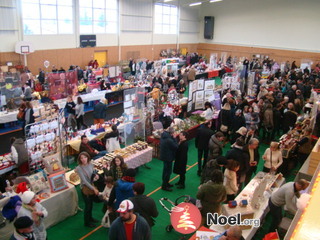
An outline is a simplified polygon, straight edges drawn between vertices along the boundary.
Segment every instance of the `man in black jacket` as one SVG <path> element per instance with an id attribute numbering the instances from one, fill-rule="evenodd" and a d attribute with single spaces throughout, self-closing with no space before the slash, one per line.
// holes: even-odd
<path id="1" fill-rule="evenodd" d="M 145 184 L 140 182 L 137 182 L 132 185 L 133 191 L 135 196 L 128 199 L 131 200 L 135 207 L 135 212 L 140 214 L 148 223 L 150 227 L 154 226 L 154 222 L 155 222 L 154 218 L 156 218 L 159 214 L 154 200 L 151 198 L 143 194 L 145 190 Z"/>
<path id="2" fill-rule="evenodd" d="M 202 169 L 206 164 L 208 159 L 208 155 L 209 147 L 208 148 L 209 141 L 211 137 L 214 133 L 211 129 L 212 122 L 210 121 L 209 121 L 205 123 L 204 122 L 203 126 L 198 129 L 197 135 L 195 139 L 195 145 L 198 150 L 198 176 L 202 175 L 201 174 Z M 203 165 L 202 162 L 202 156 L 204 158 Z"/>
<path id="3" fill-rule="evenodd" d="M 286 134 L 290 129 L 291 128 L 293 129 L 295 125 L 297 118 L 298 114 L 294 111 L 294 106 L 292 102 L 289 102 L 288 105 L 288 110 L 283 114 L 282 125 L 283 130 L 283 134 Z"/>
<path id="4" fill-rule="evenodd" d="M 252 174 L 255 173 L 256 173 L 257 166 L 259 162 L 260 156 L 258 149 L 259 145 L 259 140 L 256 138 L 251 138 L 248 144 L 244 146 L 243 150 L 249 157 L 249 163 L 250 167 L 246 174 L 245 182 L 245 186 L 246 185 L 250 182 Z"/>
<path id="5" fill-rule="evenodd" d="M 178 149 L 178 144 L 175 138 L 176 136 L 173 128 L 169 127 L 167 130 L 162 133 L 160 141 L 160 160 L 162 160 L 164 164 L 162 176 L 162 190 L 168 191 L 172 191 L 171 187 L 174 185 L 169 184 L 170 176 L 172 172 L 172 163 L 175 158 L 177 149 Z"/>

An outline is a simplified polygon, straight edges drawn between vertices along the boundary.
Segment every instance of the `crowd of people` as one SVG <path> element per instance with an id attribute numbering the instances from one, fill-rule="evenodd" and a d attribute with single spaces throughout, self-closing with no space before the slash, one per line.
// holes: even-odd
<path id="1" fill-rule="evenodd" d="M 221 204 L 235 199 L 237 195 L 256 173 L 259 162 L 263 160 L 263 171 L 267 173 L 283 173 L 287 168 L 280 147 L 279 137 L 295 128 L 297 119 L 301 116 L 307 118 L 310 111 L 305 105 L 309 100 L 312 88 L 320 88 L 320 64 L 312 72 L 307 68 L 299 71 L 294 61 L 290 67 L 288 63 L 282 72 L 275 61 L 267 58 L 261 61 L 256 59 L 245 59 L 242 64 L 246 72 L 252 70 L 267 69 L 272 73 L 267 80 L 258 80 L 258 91 L 254 100 L 237 91 L 225 90 L 221 95 L 222 107 L 219 113 L 217 124 L 213 124 L 213 108 L 210 102 L 204 103 L 205 109 L 202 115 L 207 121 L 199 127 L 195 140 L 195 147 L 197 151 L 197 174 L 200 178 L 197 193 L 189 193 L 198 199 L 201 205 L 202 225 L 206 225 L 207 213 L 221 213 Z M 136 170 L 128 168 L 121 156 L 116 156 L 109 165 L 104 167 L 104 174 L 98 175 L 90 161 L 105 155 L 109 149 L 94 147 L 89 142 L 87 136 L 83 135 L 81 139 L 80 153 L 76 170 L 80 177 L 81 192 L 84 203 L 84 226 L 95 227 L 98 221 L 92 215 L 94 201 L 104 202 L 103 210 L 110 228 L 109 239 L 146 239 L 151 239 L 151 229 L 155 224 L 155 219 L 159 214 L 154 200 L 144 195 L 145 183 L 135 181 Z M 175 185 L 170 183 L 172 173 L 179 174 L 179 179 L 175 184 L 178 189 L 186 189 L 186 182 L 189 144 L 187 131 L 176 133 L 171 126 L 172 119 L 164 118 L 162 122 L 164 130 L 160 140 L 160 158 L 163 162 L 162 178 L 159 182 L 163 191 L 173 191 Z M 130 59 L 129 67 L 131 74 L 136 77 L 136 85 L 148 83 L 151 89 L 151 94 L 154 90 L 167 93 L 174 89 L 182 95 L 186 90 L 189 82 L 195 80 L 196 67 L 191 65 L 178 70 L 176 76 L 171 72 L 154 74 L 153 69 L 153 62 L 147 61 L 140 63 Z M 23 201 L 24 205 L 15 223 L 15 231 L 12 239 L 20 239 L 19 235 L 27 239 L 46 239 L 45 230 L 41 221 L 48 213 L 39 203 L 34 202 L 34 193 L 28 191 Z M 300 191 L 308 188 L 308 182 L 301 180 L 294 183 L 287 183 L 276 193 L 271 195 L 269 202 L 271 213 L 278 220 L 273 222 L 271 232 L 279 225 L 282 207 L 296 201 Z M 316 117 L 314 130 L 307 126 L 302 132 L 300 139 L 296 141 L 296 164 L 302 165 L 311 151 L 313 142 L 311 135 L 320 136 L 320 113 Z M 87 128 L 84 119 L 84 104 L 80 95 L 74 103 L 72 96 L 68 96 L 65 108 L 68 115 L 67 124 L 75 131 Z M 26 80 L 25 93 L 25 101 L 19 108 L 20 120 L 27 124 L 34 122 L 32 107 L 30 101 L 32 97 L 30 85 Z M 106 117 L 106 100 L 102 99 L 94 107 L 94 123 L 103 123 Z M 90 70 L 95 67 L 94 60 L 86 72 L 75 66 L 68 70 L 78 70 L 79 81 L 90 79 Z M 233 227 L 217 239 L 234 234 L 235 239 L 241 239 L 241 230 Z M 107 139 L 120 137 L 116 127 L 112 125 L 112 132 L 107 134 L 102 145 L 106 144 Z M 259 152 L 261 142 L 269 146 L 261 157 Z M 45 80 L 41 70 L 39 70 L 38 80 L 44 85 Z M 155 116 L 149 116 L 150 124 L 159 119 Z M 230 142 L 230 149 L 226 149 L 226 144 Z M 293 207 L 289 209 L 294 213 L 297 209 Z M 12 145 L 17 148 L 19 143 L 18 141 Z M 51 72 L 64 70 L 58 70 L 54 67 Z M 231 58 L 226 63 L 232 64 Z M 109 81 L 103 80 L 105 86 Z M 245 82 L 247 74 L 243 75 Z"/>

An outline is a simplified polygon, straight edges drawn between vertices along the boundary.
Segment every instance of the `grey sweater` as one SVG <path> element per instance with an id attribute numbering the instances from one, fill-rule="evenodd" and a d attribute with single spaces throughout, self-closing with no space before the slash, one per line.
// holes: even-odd
<path id="1" fill-rule="evenodd" d="M 295 214 L 297 210 L 297 208 L 296 204 L 297 198 L 294 191 L 294 182 L 288 182 L 279 188 L 276 192 L 272 193 L 271 198 L 271 202 L 276 206 L 280 207 L 286 205 L 286 207 L 290 213 Z"/>
<path id="2" fill-rule="evenodd" d="M 76 104 L 75 109 L 75 113 L 77 118 L 81 117 L 80 116 L 85 114 L 84 111 L 84 104 Z"/>
<path id="3" fill-rule="evenodd" d="M 86 165 L 80 165 L 76 167 L 76 172 L 79 174 L 80 180 L 81 189 L 82 188 L 84 184 L 92 190 L 94 190 L 94 186 L 91 183 L 91 177 L 93 173 L 94 167 L 92 163 L 90 163 Z"/>

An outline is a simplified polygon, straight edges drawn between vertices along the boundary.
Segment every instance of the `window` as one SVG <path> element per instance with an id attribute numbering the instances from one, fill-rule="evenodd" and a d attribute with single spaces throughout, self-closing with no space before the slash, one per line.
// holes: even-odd
<path id="1" fill-rule="evenodd" d="M 118 17 L 117 12 L 118 8 L 117 4 L 117 0 L 79 0 L 79 11 L 80 20 L 79 18 L 80 32 L 81 34 L 102 33 L 117 33 L 117 27 Z"/>
<path id="2" fill-rule="evenodd" d="M 72 0 L 22 0 L 22 5 L 23 27 L 25 35 L 46 34 L 73 34 L 73 9 Z"/>
<path id="3" fill-rule="evenodd" d="M 158 3 L 156 4 L 155 5 L 155 28 L 154 32 L 158 34 L 177 34 L 178 13 L 178 9 L 177 6 Z"/>

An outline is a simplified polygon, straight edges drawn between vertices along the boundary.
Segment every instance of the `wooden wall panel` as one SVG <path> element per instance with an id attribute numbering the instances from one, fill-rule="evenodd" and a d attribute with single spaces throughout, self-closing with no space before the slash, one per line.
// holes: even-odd
<path id="1" fill-rule="evenodd" d="M 198 52 L 201 54 L 205 54 L 208 58 L 210 55 L 210 53 L 218 53 L 219 57 L 222 52 L 227 52 L 229 56 L 246 57 L 251 58 L 253 54 L 261 54 L 267 56 L 272 59 L 274 59 L 279 62 L 284 62 L 288 60 L 291 62 L 296 60 L 297 65 L 300 65 L 301 61 L 305 59 L 313 61 L 314 65 L 318 62 L 320 62 L 320 53 L 308 52 L 288 50 L 273 49 L 263 48 L 250 47 L 236 46 L 226 45 L 212 44 L 200 43 L 198 47 Z"/>
<path id="2" fill-rule="evenodd" d="M 14 52 L 0 52 L 0 65 L 6 65 L 7 62 L 13 62 L 13 65 L 16 65 L 23 64 L 23 56 Z"/>
<path id="3" fill-rule="evenodd" d="M 28 66 L 32 72 L 37 73 L 39 67 L 44 68 L 43 63 L 46 60 L 50 61 L 50 65 L 49 70 L 51 70 L 53 64 L 58 68 L 62 67 L 68 69 L 71 64 L 78 65 L 82 67 L 86 66 L 90 60 L 94 58 L 94 51 L 108 51 L 108 64 L 113 65 L 117 64 L 119 61 L 119 53 L 118 46 L 111 46 L 109 47 L 83 48 L 67 49 L 47 50 L 37 51 L 27 56 Z M 254 54 L 260 54 L 267 55 L 271 58 L 279 62 L 289 60 L 291 63 L 294 59 L 299 65 L 302 59 L 310 59 L 315 63 L 320 62 L 320 53 L 305 52 L 299 51 L 294 51 L 275 49 L 260 48 L 237 46 L 213 44 L 207 44 L 201 43 L 199 44 L 180 44 L 179 48 L 187 48 L 188 52 L 196 52 L 210 56 L 210 53 L 219 53 L 219 57 L 222 52 L 227 52 L 229 55 L 241 57 L 245 56 L 250 58 Z M 130 52 L 139 52 L 140 58 L 146 58 L 152 60 L 159 59 L 159 54 L 161 50 L 171 48 L 176 48 L 176 44 L 161 44 L 157 45 L 147 45 L 125 46 L 121 46 L 121 60 L 127 60 L 127 57 Z M 5 65 L 7 61 L 12 61 L 15 65 L 23 62 L 23 56 L 12 52 L 2 52 L 0 55 L 0 63 Z"/>

